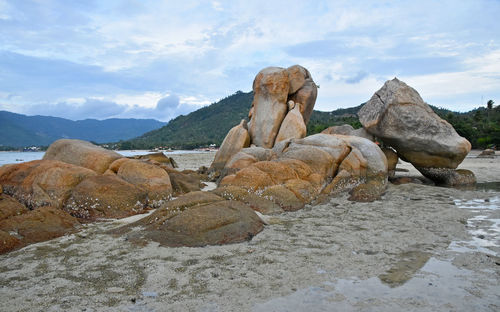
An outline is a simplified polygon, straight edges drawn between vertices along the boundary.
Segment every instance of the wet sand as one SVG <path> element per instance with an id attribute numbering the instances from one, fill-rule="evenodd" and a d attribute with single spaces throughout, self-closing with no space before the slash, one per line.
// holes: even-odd
<path id="1" fill-rule="evenodd" d="M 500 169 L 500 156 L 492 159 L 467 157 L 460 167 L 473 170 L 481 186 L 475 190 L 463 190 L 415 184 L 390 185 L 382 200 L 371 203 L 349 202 L 346 196 L 331 199 L 329 203 L 275 216 L 266 216 L 269 225 L 251 241 L 232 245 L 197 248 L 165 248 L 155 243 L 139 246 L 130 243 L 124 237 L 116 238 L 104 232 L 131 220 L 122 220 L 87 225 L 82 232 L 34 245 L 0 256 L 0 311 L 500 311 L 500 185 Z M 209 164 L 215 154 L 205 154 L 173 156 L 181 167 L 192 169 Z M 411 170 L 397 175 L 420 175 L 408 164 L 402 163 L 398 167 Z"/>

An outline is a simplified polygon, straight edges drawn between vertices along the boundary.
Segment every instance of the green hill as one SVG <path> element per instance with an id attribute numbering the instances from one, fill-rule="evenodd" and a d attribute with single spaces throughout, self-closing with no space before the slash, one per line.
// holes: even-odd
<path id="1" fill-rule="evenodd" d="M 185 116 L 182 115 L 172 120 L 162 128 L 151 131 L 135 139 L 119 142 L 117 147 L 121 149 L 148 149 L 161 146 L 176 149 L 189 149 L 206 146 L 213 144 L 220 145 L 229 130 L 243 119 L 246 119 L 253 99 L 253 93 L 239 91 L 234 94 L 208 106 L 200 109 Z M 465 113 L 454 112 L 444 109 L 431 106 L 437 114 L 452 124 L 459 134 L 467 138 L 475 148 L 482 148 L 492 144 L 500 145 L 500 107 L 489 110 L 481 108 Z M 356 114 L 364 103 L 354 107 L 338 109 L 330 112 L 314 111 L 307 126 L 308 135 L 320 132 L 327 127 L 336 125 L 349 124 L 356 128 L 362 127 Z"/>

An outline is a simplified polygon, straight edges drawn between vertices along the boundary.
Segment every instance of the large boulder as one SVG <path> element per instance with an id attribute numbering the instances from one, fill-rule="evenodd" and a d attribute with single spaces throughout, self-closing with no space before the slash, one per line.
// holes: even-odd
<path id="1" fill-rule="evenodd" d="M 64 235 L 68 233 L 75 232 L 80 224 L 77 219 L 60 209 L 50 206 L 44 206 L 35 210 L 29 211 L 19 215 L 13 216 L 4 220 L 0 221 L 0 230 L 5 232 L 10 233 L 20 240 L 21 245 L 24 245 L 49 240 Z"/>
<path id="2" fill-rule="evenodd" d="M 263 222 L 250 207 L 239 201 L 226 200 L 214 194 L 203 192 L 192 192 L 165 204 L 149 216 L 115 231 L 119 234 L 127 233 L 128 239 L 133 240 L 144 239 L 156 241 L 161 245 L 174 247 L 183 246 L 195 246 L 216 245 L 240 242 L 249 240 L 263 229 Z M 140 226 L 141 231 L 133 231 Z"/>
<path id="3" fill-rule="evenodd" d="M 49 205 L 60 208 L 69 196 L 73 188 L 86 178 L 98 175 L 95 172 L 89 169 L 54 160 L 36 160 L 36 161 L 0 166 L 0 182 L 3 186 L 4 192 L 14 197 L 23 204 L 32 209 L 42 206 Z"/>
<path id="4" fill-rule="evenodd" d="M 228 160 L 242 149 L 250 146 L 250 136 L 248 132 L 247 126 L 247 122 L 244 120 L 242 120 L 239 125 L 235 126 L 229 131 L 216 154 L 211 166 L 210 170 L 215 171 L 219 171 L 224 168 Z"/>
<path id="5" fill-rule="evenodd" d="M 113 151 L 107 150 L 103 148 L 86 141 L 71 139 L 60 139 L 51 144 L 47 150 L 43 158 L 45 160 L 56 160 L 90 169 L 98 173 L 104 173 L 108 168 L 111 163 L 117 159 L 122 158 L 123 156 Z"/>
<path id="6" fill-rule="evenodd" d="M 172 194 L 172 185 L 168 173 L 163 169 L 161 167 L 144 161 L 132 159 L 127 159 L 123 161 L 119 159 L 110 165 L 111 170 L 116 171 L 117 176 L 145 191 L 148 195 L 148 199 L 152 202 L 158 202 L 169 199 Z"/>
<path id="7" fill-rule="evenodd" d="M 455 168 L 460 164 L 471 148 L 470 143 L 464 138 L 458 135 L 452 126 L 447 122 L 439 117 L 422 99 L 417 91 L 396 78 L 384 84 L 360 110 L 358 114 L 361 123 L 366 130 L 396 150 L 400 158 L 411 163 L 418 168 Z"/>
<path id="8" fill-rule="evenodd" d="M 96 176 L 92 176 L 84 180 L 73 189 L 70 196 L 64 206 L 64 210 L 73 216 L 85 221 L 92 221 L 103 218 L 121 218 L 145 212 L 147 204 L 147 193 L 132 184 L 127 182 L 115 175 L 100 175 Z"/>
<path id="9" fill-rule="evenodd" d="M 275 139 L 277 135 L 282 122 L 287 112 L 287 101 L 290 85 L 288 70 L 277 67 L 267 67 L 259 72 L 255 78 L 253 85 L 254 99 L 252 104 L 253 108 L 253 112 L 251 116 L 251 122 L 249 130 L 251 141 L 255 145 L 267 148 L 271 148 L 274 144 Z"/>

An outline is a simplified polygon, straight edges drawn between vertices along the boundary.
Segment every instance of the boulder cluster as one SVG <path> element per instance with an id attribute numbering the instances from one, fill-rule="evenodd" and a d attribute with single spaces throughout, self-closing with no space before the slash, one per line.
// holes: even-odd
<path id="1" fill-rule="evenodd" d="M 451 125 L 437 116 L 414 89 L 397 79 L 387 81 L 359 111 L 359 118 L 364 128 L 356 129 L 348 125 L 330 127 L 321 133 L 306 137 L 306 126 L 313 110 L 317 94 L 317 88 L 308 70 L 296 64 L 288 68 L 268 67 L 258 73 L 253 84 L 254 97 L 248 120 L 244 120 L 228 132 L 209 170 L 178 171 L 173 160 L 162 153 L 126 158 L 119 154 L 80 140 L 58 140 L 51 145 L 42 160 L 0 167 L 0 253 L 76 231 L 82 223 L 112 218 L 121 218 L 158 208 L 146 217 L 113 231 L 117 235 L 126 235 L 131 240 L 153 240 L 165 246 L 199 246 L 239 242 L 250 239 L 263 229 L 264 223 L 257 213 L 272 214 L 301 209 L 307 204 L 313 204 L 346 192 L 352 201 L 372 201 L 381 198 L 394 174 L 399 159 L 410 162 L 426 177 L 441 185 L 459 185 L 475 183 L 474 174 L 467 170 L 455 170 L 471 149 L 470 143 L 458 135 Z M 217 189 L 207 192 L 201 191 L 208 178 L 217 182 Z"/>

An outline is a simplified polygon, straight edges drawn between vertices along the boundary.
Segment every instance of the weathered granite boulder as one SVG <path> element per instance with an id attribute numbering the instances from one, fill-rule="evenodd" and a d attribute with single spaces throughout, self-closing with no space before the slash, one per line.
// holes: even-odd
<path id="1" fill-rule="evenodd" d="M 130 241 L 146 239 L 156 241 L 162 245 L 175 247 L 182 246 L 195 246 L 216 245 L 240 242 L 249 240 L 263 229 L 263 222 L 250 207 L 239 201 L 226 200 L 214 194 L 203 192 L 191 192 L 165 204 L 149 216 L 115 231 L 118 234 L 128 233 L 127 236 Z M 141 227 L 141 231 L 133 231 L 136 227 Z"/>
<path id="2" fill-rule="evenodd" d="M 296 103 L 302 104 L 300 107 L 301 114 L 303 115 L 304 122 L 307 126 L 307 124 L 313 111 L 315 102 L 317 97 L 317 86 L 309 74 L 309 77 L 305 79 L 304 85 L 296 92 L 288 98 Z"/>
<path id="3" fill-rule="evenodd" d="M 289 110 L 282 123 L 274 143 L 288 139 L 293 138 L 302 138 L 306 136 L 307 129 L 300 111 L 301 103 L 294 103 L 293 101 L 289 101 L 288 104 Z"/>
<path id="4" fill-rule="evenodd" d="M 43 157 L 44 160 L 56 160 L 90 169 L 98 173 L 104 173 L 108 168 L 111 163 L 117 159 L 122 158 L 123 156 L 113 151 L 107 150 L 103 148 L 86 141 L 70 139 L 62 139 L 56 141 L 50 145 Z"/>
<path id="5" fill-rule="evenodd" d="M 87 178 L 80 183 L 72 190 L 71 195 L 66 202 L 63 209 L 73 216 L 85 221 L 93 221 L 103 218 L 121 218 L 145 212 L 147 204 L 147 192 L 127 182 L 115 175 L 98 175 Z"/>
<path id="6" fill-rule="evenodd" d="M 424 176 L 434 181 L 437 185 L 444 186 L 470 186 L 476 184 L 476 179 L 474 174 L 472 171 L 465 169 L 434 168 L 417 168 Z"/>
<path id="7" fill-rule="evenodd" d="M 267 148 L 271 148 L 274 144 L 275 139 L 277 135 L 282 122 L 287 112 L 287 101 L 290 85 L 289 75 L 287 70 L 279 67 L 267 67 L 260 71 L 255 78 L 253 85 L 254 99 L 252 104 L 253 110 L 249 132 L 251 138 L 251 142 L 256 145 Z"/>
<path id="8" fill-rule="evenodd" d="M 242 120 L 239 125 L 235 126 L 229 131 L 219 149 L 216 154 L 211 166 L 210 170 L 214 171 L 218 171 L 224 168 L 228 160 L 242 149 L 250 146 L 250 136 L 248 132 L 247 126 L 247 122 L 244 120 Z"/>
<path id="9" fill-rule="evenodd" d="M 10 217 L 20 215 L 29 211 L 26 207 L 12 197 L 5 194 L 0 194 L 0 221 L 1 221 Z"/>
<path id="10" fill-rule="evenodd" d="M 34 161 L 9 165 L 0 166 L 0 181 L 6 194 L 11 195 L 23 204 L 32 209 L 42 206 L 49 205 L 56 207 L 61 207 L 70 194 L 73 188 L 86 178 L 96 176 L 96 172 L 89 169 L 58 161 L 52 160 L 38 160 Z"/>
<path id="11" fill-rule="evenodd" d="M 358 114 L 361 123 L 366 130 L 383 141 L 387 145 L 395 149 L 401 159 L 410 162 L 417 168 L 456 168 L 472 148 L 470 144 L 465 138 L 459 136 L 450 124 L 435 114 L 432 110 L 422 99 L 416 90 L 396 78 L 385 83 L 360 110 Z"/>
<path id="12" fill-rule="evenodd" d="M 60 209 L 50 206 L 45 206 L 34 210 L 28 211 L 19 215 L 9 217 L 9 218 L 0 221 L 0 230 L 9 233 L 20 240 L 21 245 L 24 245 L 49 240 L 64 235 L 68 233 L 75 232 L 80 224 L 77 219 Z"/>
<path id="13" fill-rule="evenodd" d="M 172 185 L 168 173 L 163 169 L 161 167 L 144 161 L 132 159 L 118 159 L 110 165 L 110 170 L 115 171 L 117 176 L 143 190 L 147 193 L 150 206 L 157 206 L 161 201 L 170 199 L 172 192 Z"/>

